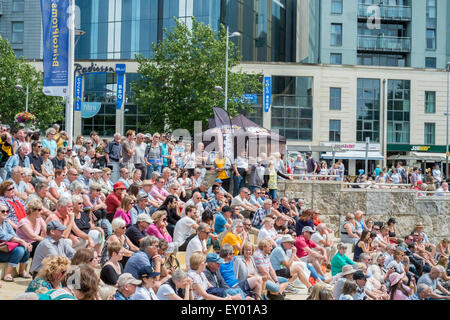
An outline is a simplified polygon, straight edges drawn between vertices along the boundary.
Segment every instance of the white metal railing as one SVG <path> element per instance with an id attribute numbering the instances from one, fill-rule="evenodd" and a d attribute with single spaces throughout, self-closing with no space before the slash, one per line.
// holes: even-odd
<path id="1" fill-rule="evenodd" d="M 358 17 L 361 18 L 377 17 L 378 13 L 380 19 L 385 20 L 393 20 L 410 21 L 412 18 L 412 6 L 391 5 L 379 4 L 380 5 L 370 4 L 359 4 Z"/>
<path id="2" fill-rule="evenodd" d="M 392 52 L 411 52 L 411 37 L 395 37 L 380 35 L 381 36 L 363 35 L 358 35 L 358 49 L 361 50 L 387 51 Z"/>

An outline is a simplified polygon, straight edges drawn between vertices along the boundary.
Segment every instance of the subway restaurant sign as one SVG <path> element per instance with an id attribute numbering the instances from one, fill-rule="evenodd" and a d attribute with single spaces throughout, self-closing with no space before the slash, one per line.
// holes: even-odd
<path id="1" fill-rule="evenodd" d="M 387 151 L 392 152 L 416 152 L 437 153 L 445 153 L 446 151 L 446 146 L 432 145 L 433 146 L 427 145 L 410 145 L 392 144 L 388 144 L 387 147 Z"/>

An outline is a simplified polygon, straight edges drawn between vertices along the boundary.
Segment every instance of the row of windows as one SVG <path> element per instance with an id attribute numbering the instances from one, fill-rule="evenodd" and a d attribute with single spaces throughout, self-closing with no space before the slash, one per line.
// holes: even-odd
<path id="1" fill-rule="evenodd" d="M 398 140 L 405 139 L 402 137 L 406 136 L 405 131 L 408 130 L 409 132 L 409 123 L 395 122 L 397 123 L 388 123 L 388 136 L 391 131 L 391 136 L 395 136 Z M 341 120 L 329 119 L 329 142 L 341 142 Z M 429 145 L 435 145 L 435 123 L 424 123 L 424 144 Z M 364 139 L 359 138 L 358 141 L 365 141 L 365 137 L 369 137 L 371 142 L 379 142 L 379 140 L 374 140 L 368 135 L 364 135 Z M 360 130 L 356 131 L 359 135 Z"/>

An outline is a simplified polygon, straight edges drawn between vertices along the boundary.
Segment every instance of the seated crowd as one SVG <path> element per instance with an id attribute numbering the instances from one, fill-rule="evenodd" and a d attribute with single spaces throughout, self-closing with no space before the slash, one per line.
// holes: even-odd
<path id="1" fill-rule="evenodd" d="M 144 135 L 129 131 L 123 140 L 117 133 L 112 142 L 102 141 L 94 131 L 87 140 L 78 139 L 72 148 L 57 145 L 57 128 L 50 128 L 44 141 L 34 140 L 28 153 L 26 142 L 21 141 L 10 157 L 19 156 L 13 167 L 4 166 L 4 181 L 0 183 L 0 261 L 8 264 L 2 281 L 13 282 L 15 276 L 31 279 L 26 292 L 17 299 L 64 300 L 263 300 L 267 299 L 282 300 L 287 295 L 300 294 L 299 289 L 307 289 L 310 300 L 397 300 L 450 299 L 449 284 L 449 244 L 446 238 L 436 245 L 430 242 L 421 223 L 417 223 L 410 234 L 399 236 L 395 228 L 396 220 L 392 217 L 385 223 L 364 219 L 365 213 L 359 210 L 348 214 L 337 230 L 330 229 L 321 219 L 319 211 L 306 208 L 303 200 L 277 196 L 277 178 L 286 178 L 277 154 L 258 159 L 251 166 L 244 152 L 232 162 L 219 153 L 214 162 L 217 178 L 212 185 L 205 180 L 207 157 L 201 143 L 193 153 L 181 140 L 174 144 L 164 134 Z M 120 168 L 120 177 L 114 178 L 110 167 L 115 161 Z"/>

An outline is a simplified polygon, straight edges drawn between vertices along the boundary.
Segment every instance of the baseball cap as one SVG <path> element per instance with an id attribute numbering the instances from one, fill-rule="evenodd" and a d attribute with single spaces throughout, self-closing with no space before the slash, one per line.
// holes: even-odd
<path id="1" fill-rule="evenodd" d="M 143 282 L 140 280 L 138 280 L 133 277 L 130 273 L 124 273 L 120 275 L 117 281 L 118 287 L 122 287 L 129 284 L 138 285 L 139 285 Z"/>
<path id="2" fill-rule="evenodd" d="M 315 233 L 315 232 L 310 226 L 306 226 L 302 229 L 302 233 L 306 232 Z"/>
<path id="3" fill-rule="evenodd" d="M 357 271 L 353 274 L 353 280 L 359 280 L 366 279 L 369 277 L 365 275 L 362 271 L 359 270 Z"/>
<path id="4" fill-rule="evenodd" d="M 159 274 L 160 276 L 160 272 L 155 272 L 153 268 L 150 266 L 144 266 L 139 269 L 137 274 L 139 279 L 149 278 L 153 278 L 158 276 Z"/>
<path id="5" fill-rule="evenodd" d="M 146 193 L 139 193 L 136 199 L 138 201 L 145 200 L 143 199 L 148 199 L 148 194 Z"/>
<path id="6" fill-rule="evenodd" d="M 123 183 L 124 182 L 116 182 L 113 186 L 113 190 L 123 189 L 127 189 L 126 188 Z"/>
<path id="7" fill-rule="evenodd" d="M 136 221 L 137 223 L 140 222 L 146 222 L 150 224 L 154 223 L 153 222 L 153 221 L 150 216 L 144 213 L 137 215 Z"/>
<path id="8" fill-rule="evenodd" d="M 283 235 L 281 239 L 281 243 L 284 243 L 289 242 L 294 243 L 295 241 L 292 237 L 291 235 L 287 234 L 285 235 Z"/>
<path id="9" fill-rule="evenodd" d="M 92 170 L 92 173 L 102 173 L 102 170 L 98 169 L 96 169 L 96 168 Z"/>
<path id="10" fill-rule="evenodd" d="M 216 184 L 217 183 L 221 183 L 220 184 L 224 182 L 220 179 L 215 179 Z"/>
<path id="11" fill-rule="evenodd" d="M 57 220 L 51 220 L 47 225 L 47 231 L 52 230 L 56 230 L 63 231 L 67 228 Z"/>
<path id="12" fill-rule="evenodd" d="M 224 261 L 225 260 L 220 257 L 220 256 L 215 253 L 208 253 L 206 257 L 206 262 L 210 262 L 223 263 Z"/>

